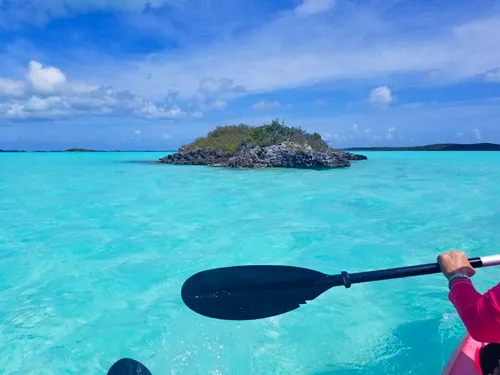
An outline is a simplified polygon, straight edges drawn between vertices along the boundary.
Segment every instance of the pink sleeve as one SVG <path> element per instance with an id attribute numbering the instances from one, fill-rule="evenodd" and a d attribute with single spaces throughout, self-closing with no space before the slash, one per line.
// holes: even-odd
<path id="1" fill-rule="evenodd" d="M 471 281 L 464 279 L 460 279 L 452 282 L 449 298 L 452 303 L 455 307 L 460 317 L 471 337 L 477 341 L 486 342 L 500 342 L 500 284 L 497 285 L 483 295 L 477 292 Z"/>

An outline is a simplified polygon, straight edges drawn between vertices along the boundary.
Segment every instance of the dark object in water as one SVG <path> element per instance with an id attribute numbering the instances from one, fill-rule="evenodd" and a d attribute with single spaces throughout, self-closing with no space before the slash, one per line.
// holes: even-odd
<path id="1" fill-rule="evenodd" d="M 127 358 L 123 358 L 114 363 L 106 375 L 152 375 L 150 371 L 143 365 L 139 362 L 135 360 Z"/>

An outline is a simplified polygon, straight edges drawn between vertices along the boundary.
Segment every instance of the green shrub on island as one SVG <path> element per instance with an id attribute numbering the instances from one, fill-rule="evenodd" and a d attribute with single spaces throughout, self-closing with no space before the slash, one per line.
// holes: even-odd
<path id="1" fill-rule="evenodd" d="M 198 138 L 193 142 L 184 147 L 188 150 L 199 148 L 218 149 L 230 154 L 234 153 L 244 144 L 248 144 L 263 147 L 288 142 L 300 145 L 309 145 L 313 150 L 320 151 L 325 151 L 331 149 L 329 145 L 324 141 L 318 133 L 309 134 L 304 129 L 293 127 L 287 127 L 284 123 L 274 119 L 271 123 L 256 127 L 243 124 L 239 125 L 224 126 L 218 127 L 212 131 L 205 137 Z M 299 148 L 295 151 L 306 151 Z"/>

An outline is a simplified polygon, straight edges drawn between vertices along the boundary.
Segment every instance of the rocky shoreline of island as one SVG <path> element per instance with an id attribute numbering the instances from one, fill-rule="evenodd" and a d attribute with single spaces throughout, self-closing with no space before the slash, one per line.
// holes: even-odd
<path id="1" fill-rule="evenodd" d="M 193 165 L 203 165 L 215 167 L 238 168 L 309 168 L 313 169 L 334 168 L 346 168 L 351 166 L 351 161 L 360 160 L 367 160 L 366 156 L 333 149 L 324 141 L 318 133 L 310 134 L 299 128 L 291 128 L 275 120 L 270 124 L 254 127 L 246 125 L 239 125 L 219 127 L 205 137 L 199 138 L 192 143 L 181 147 L 176 153 L 168 155 L 158 160 L 157 163 L 162 164 Z"/>
<path id="2" fill-rule="evenodd" d="M 318 151 L 306 148 L 304 144 L 287 143 L 263 147 L 246 145 L 242 147 L 235 153 L 229 155 L 220 150 L 205 148 L 188 149 L 182 148 L 177 152 L 159 159 L 156 163 L 165 164 L 192 165 L 203 165 L 217 167 L 240 168 L 343 168 L 351 166 L 351 161 L 360 160 L 367 160 L 366 156 L 347 152 L 334 150 Z M 295 151 L 296 148 L 300 148 L 304 151 Z"/>

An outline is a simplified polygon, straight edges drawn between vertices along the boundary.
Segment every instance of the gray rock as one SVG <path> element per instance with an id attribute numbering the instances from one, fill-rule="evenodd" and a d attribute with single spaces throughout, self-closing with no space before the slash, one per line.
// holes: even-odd
<path id="1" fill-rule="evenodd" d="M 205 148 L 198 148 L 190 151 L 182 148 L 177 153 L 165 156 L 164 158 L 159 159 L 158 163 L 178 164 L 191 165 L 212 165 L 214 166 L 219 165 L 223 166 L 227 160 L 227 156 L 224 152 L 220 150 L 216 150 Z"/>
<path id="2" fill-rule="evenodd" d="M 365 155 L 355 154 L 349 152 L 345 152 L 349 160 L 353 161 L 360 160 L 366 160 L 368 159 Z"/>
<path id="3" fill-rule="evenodd" d="M 266 168 L 270 167 L 293 168 L 343 168 L 351 166 L 350 160 L 365 160 L 365 156 L 348 153 L 331 149 L 323 151 L 315 151 L 308 145 L 303 145 L 287 142 L 286 143 L 264 147 L 255 146 L 250 144 L 242 145 L 236 153 L 232 154 L 228 154 L 220 150 L 216 150 L 203 148 L 189 149 L 183 147 L 176 153 L 160 159 L 157 163 L 220 166 L 232 168 Z"/>

